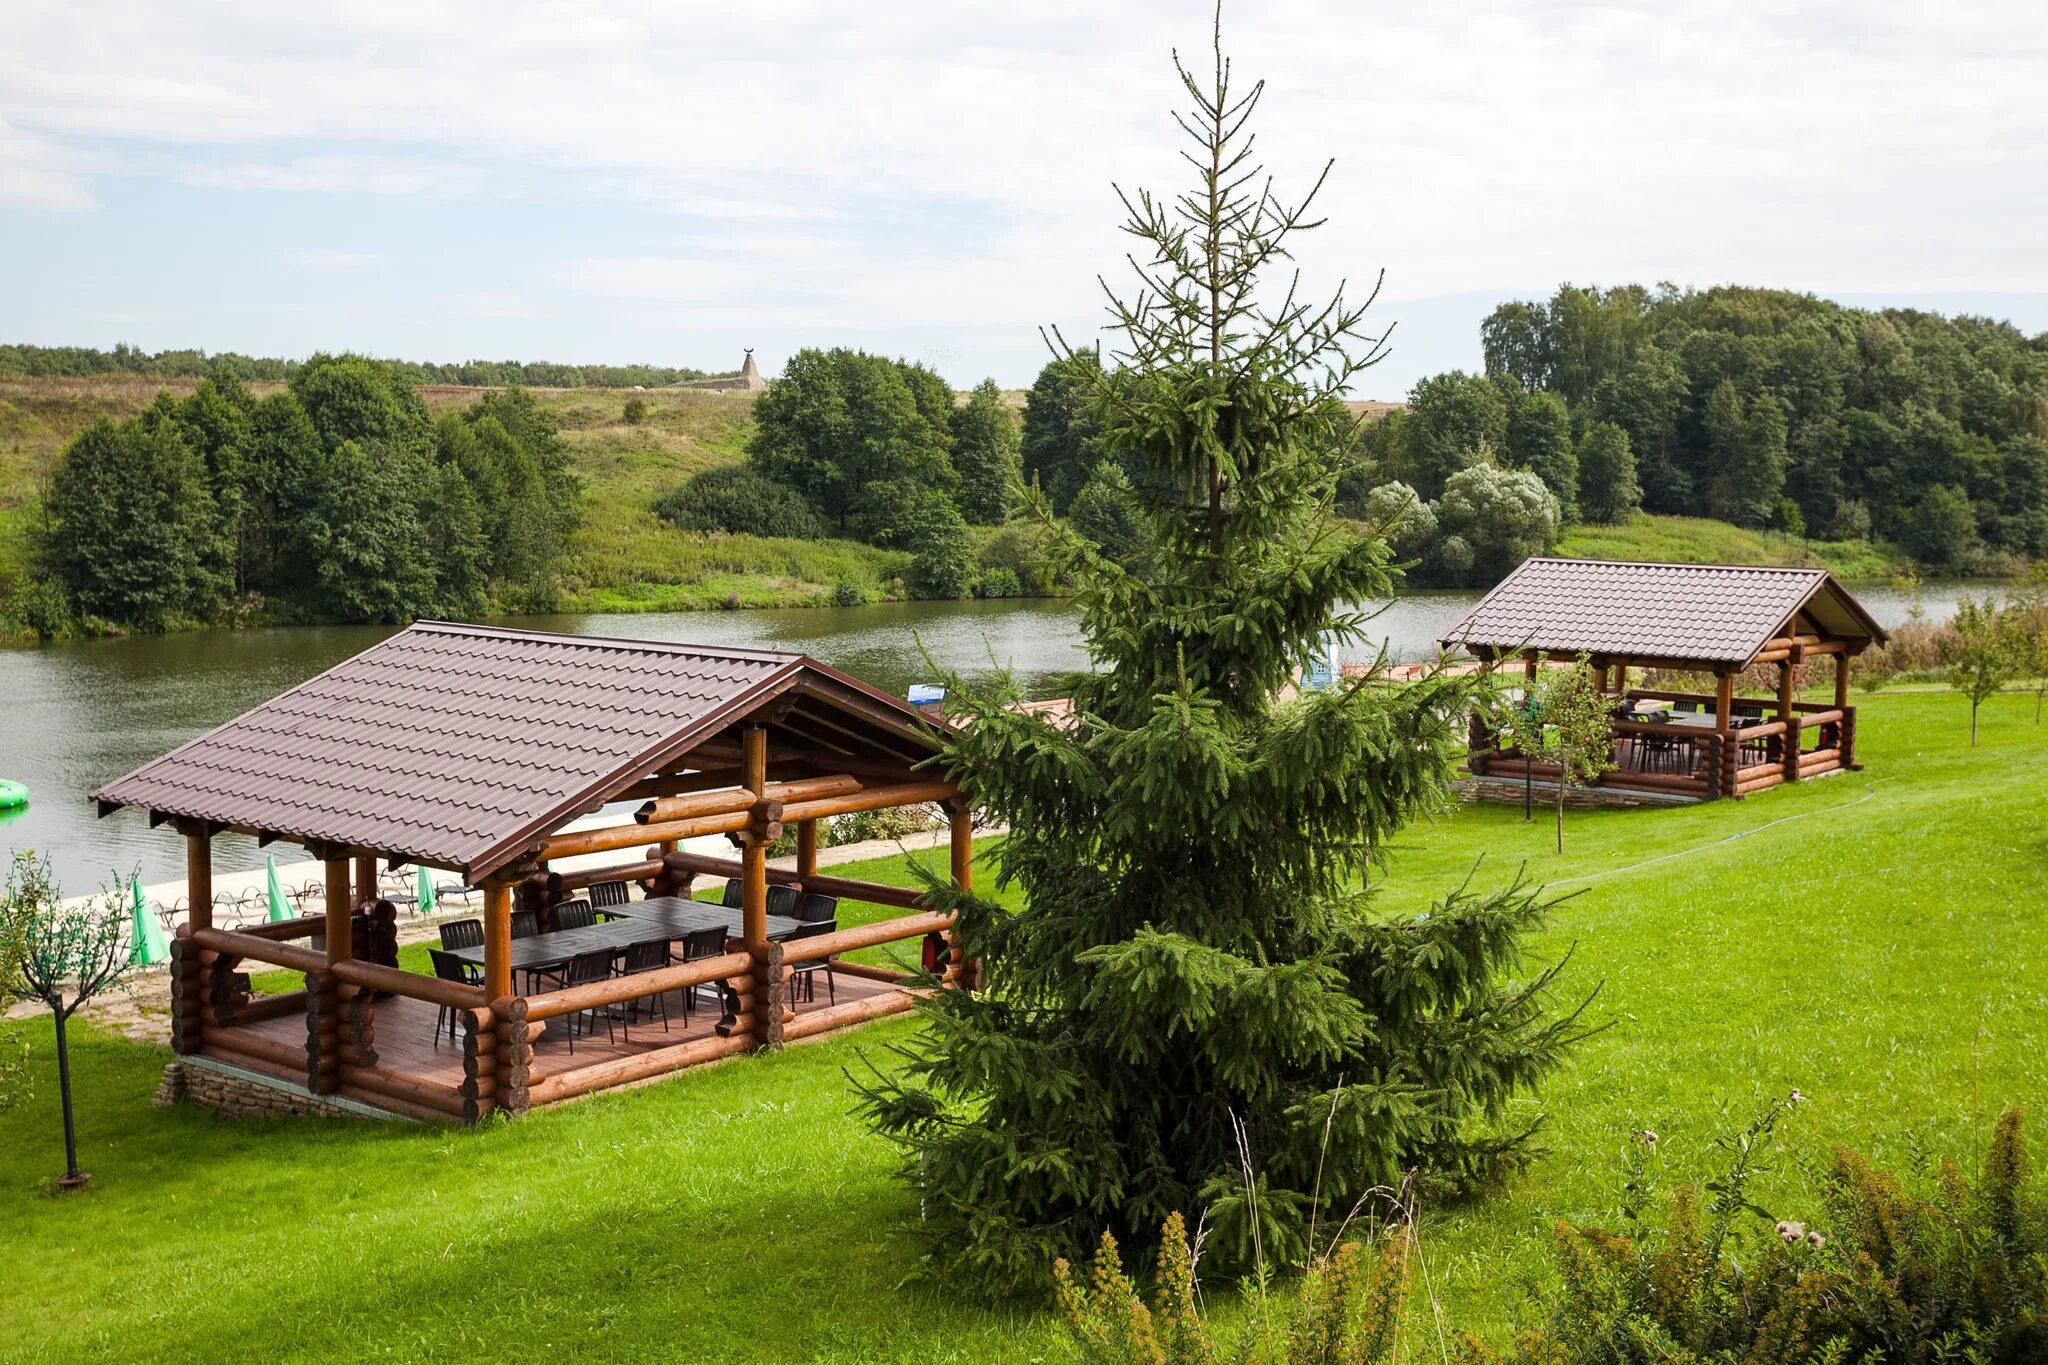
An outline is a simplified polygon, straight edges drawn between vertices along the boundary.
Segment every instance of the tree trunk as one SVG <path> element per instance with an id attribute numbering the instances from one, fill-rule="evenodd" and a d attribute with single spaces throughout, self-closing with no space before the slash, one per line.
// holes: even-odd
<path id="1" fill-rule="evenodd" d="M 1566 786 L 1564 769 L 1561 765 L 1558 777 L 1558 788 L 1556 804 L 1556 852 L 1561 855 L 1564 850 L 1563 832 L 1564 828 L 1565 793 Z"/>
<path id="2" fill-rule="evenodd" d="M 1970 718 L 1971 723 L 1970 734 L 1970 743 L 1973 748 L 1978 746 L 1978 710 L 1981 703 L 1973 697 Z"/>
<path id="3" fill-rule="evenodd" d="M 66 1024 L 68 1012 L 60 1008 L 54 1012 L 55 1033 L 61 1106 L 66 1156 L 66 1184 L 76 1184 L 81 1178 L 77 1159 L 74 1115 L 68 1057 L 68 1048 Z"/>

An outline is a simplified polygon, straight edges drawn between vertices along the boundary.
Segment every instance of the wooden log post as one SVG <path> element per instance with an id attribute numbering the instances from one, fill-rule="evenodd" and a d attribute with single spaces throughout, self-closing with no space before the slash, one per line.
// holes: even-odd
<path id="1" fill-rule="evenodd" d="M 202 1051 L 205 970 L 201 960 L 201 951 L 191 938 L 191 925 L 180 925 L 170 946 L 171 1020 L 171 1047 L 179 1055 L 191 1055 Z"/>
<path id="2" fill-rule="evenodd" d="M 961 891 L 972 891 L 972 813 L 970 804 L 964 796 L 948 802 L 950 871 L 953 882 Z M 982 963 L 977 959 L 971 961 L 959 947 L 957 929 L 949 935 L 949 950 L 962 989 L 973 990 L 979 986 Z"/>
<path id="3" fill-rule="evenodd" d="M 345 985 L 340 994 L 340 1007 L 342 1026 L 342 1060 L 347 1065 L 358 1067 L 375 1067 L 379 1061 L 374 1042 L 374 992 L 367 988 Z"/>
<path id="4" fill-rule="evenodd" d="M 306 972 L 305 979 L 307 1035 L 305 1049 L 306 1085 L 315 1094 L 334 1093 L 340 1087 L 342 1023 L 338 981 L 330 971 Z"/>
<path id="5" fill-rule="evenodd" d="M 1718 756 L 1720 764 L 1720 793 L 1731 799 L 1740 799 L 1736 777 L 1739 761 L 1740 745 L 1732 730 L 1734 676 L 1723 668 L 1716 671 L 1715 720 L 1714 731 L 1718 740 Z"/>
<path id="6" fill-rule="evenodd" d="M 213 894 L 210 835 L 204 826 L 184 825 L 183 829 L 186 841 L 188 893 L 188 923 L 193 929 L 212 928 L 212 902 Z"/>
<path id="7" fill-rule="evenodd" d="M 816 820 L 803 820 L 797 824 L 796 872 L 800 880 L 815 877 L 818 866 L 818 829 Z"/>
<path id="8" fill-rule="evenodd" d="M 766 858 L 768 845 L 774 841 L 768 830 L 780 818 L 781 806 L 762 797 L 754 803 L 748 827 L 739 834 L 742 846 L 742 922 L 744 947 L 753 960 L 753 987 L 752 1034 L 758 1047 L 773 1048 L 781 1046 L 784 1004 L 781 948 L 768 941 L 766 920 L 767 882 Z M 759 795 L 766 788 L 766 729 L 758 725 L 748 727 L 742 734 L 742 786 Z"/>
<path id="9" fill-rule="evenodd" d="M 522 997 L 497 997 L 490 1008 L 494 1032 L 493 1092 L 494 1106 L 512 1118 L 527 1113 L 530 1106 L 530 1073 L 532 1054 L 526 1000 Z M 478 1067 L 482 1066 L 483 1040 L 477 1040 L 474 1045 L 479 1054 Z"/>
<path id="10" fill-rule="evenodd" d="M 358 854 L 353 860 L 353 906 L 364 906 L 379 899 L 377 860 L 375 854 Z"/>
<path id="11" fill-rule="evenodd" d="M 457 1017 L 462 1037 L 463 1061 L 463 1078 L 458 1091 L 462 1101 L 461 1119 L 466 1123 L 473 1124 L 496 1107 L 498 1060 L 503 1050 L 497 1046 L 497 1025 L 483 1031 L 489 1039 L 480 1046 L 477 1015 L 470 1011 L 458 1011 Z M 525 1083 L 522 1071 L 521 1086 L 523 1092 Z"/>
<path id="12" fill-rule="evenodd" d="M 1794 709 L 1794 670 L 1798 652 L 1795 646 L 1794 657 L 1779 663 L 1778 716 L 1785 726 L 1784 732 L 1780 739 L 1780 756 L 1784 781 L 1792 782 L 1800 779 L 1801 736 L 1802 718 Z"/>
<path id="13" fill-rule="evenodd" d="M 484 889 L 484 985 L 486 997 L 494 1003 L 512 996 L 512 975 L 510 963 L 510 937 L 511 889 L 507 882 L 494 876 L 486 881 Z"/>
<path id="14" fill-rule="evenodd" d="M 1840 766 L 1845 770 L 1860 771 L 1863 766 L 1855 760 L 1855 741 L 1856 707 L 1845 706 L 1841 708 L 1843 717 L 1838 728 L 1838 745 Z"/>

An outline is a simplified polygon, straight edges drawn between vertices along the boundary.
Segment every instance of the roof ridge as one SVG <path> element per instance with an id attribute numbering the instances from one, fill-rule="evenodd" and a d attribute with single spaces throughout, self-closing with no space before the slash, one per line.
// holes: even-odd
<path id="1" fill-rule="evenodd" d="M 448 634 L 522 641 L 558 643 L 583 647 L 616 648 L 676 655 L 717 658 L 721 657 L 779 663 L 800 663 L 808 657 L 798 652 L 761 649 L 741 646 L 721 646 L 609 636 L 540 631 L 475 623 L 420 619 L 393 635 L 392 639 L 416 631 L 428 634 Z"/>
<path id="2" fill-rule="evenodd" d="M 1823 566 L 1755 565 L 1714 562 L 1641 561 L 1580 558 L 1557 556 L 1532 556 L 1526 563 L 1582 565 L 1596 565 L 1606 567 L 1636 567 L 1671 570 L 1720 570 L 1798 574 L 1821 574 L 1832 576 L 1832 571 Z"/>

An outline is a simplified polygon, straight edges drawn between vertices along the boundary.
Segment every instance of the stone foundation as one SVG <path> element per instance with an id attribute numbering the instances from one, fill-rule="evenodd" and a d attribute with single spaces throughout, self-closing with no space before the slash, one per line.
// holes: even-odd
<path id="1" fill-rule="evenodd" d="M 164 1108 L 183 1099 L 217 1112 L 221 1118 L 310 1116 L 405 1121 L 398 1115 L 338 1096 L 314 1095 L 305 1086 L 201 1056 L 186 1056 L 167 1065 L 151 1103 Z"/>
<path id="2" fill-rule="evenodd" d="M 1685 795 L 1595 786 L 1567 788 L 1564 803 L 1567 809 L 1627 809 L 1681 806 L 1700 803 L 1701 798 Z M 1525 798 L 1525 782 L 1502 774 L 1480 777 L 1468 777 L 1454 783 L 1463 801 L 1521 805 Z M 1557 785 L 1540 779 L 1527 784 L 1536 809 L 1554 809 L 1557 801 Z"/>

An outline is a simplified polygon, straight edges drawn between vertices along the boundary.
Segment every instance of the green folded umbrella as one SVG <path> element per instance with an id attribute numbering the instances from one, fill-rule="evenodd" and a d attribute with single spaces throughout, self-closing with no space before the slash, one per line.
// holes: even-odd
<path id="1" fill-rule="evenodd" d="M 131 879 L 132 896 L 131 913 L 131 965 L 153 965 L 167 961 L 169 956 L 168 945 L 163 929 L 155 916 L 149 909 L 138 874 Z"/>
<path id="2" fill-rule="evenodd" d="M 416 907 L 419 914 L 428 915 L 435 913 L 436 905 L 433 884 L 427 867 L 423 865 L 417 869 L 417 894 Z"/>
<path id="3" fill-rule="evenodd" d="M 292 908 L 283 891 L 274 854 L 267 856 L 267 881 L 268 921 L 275 922 L 298 918 Z"/>

